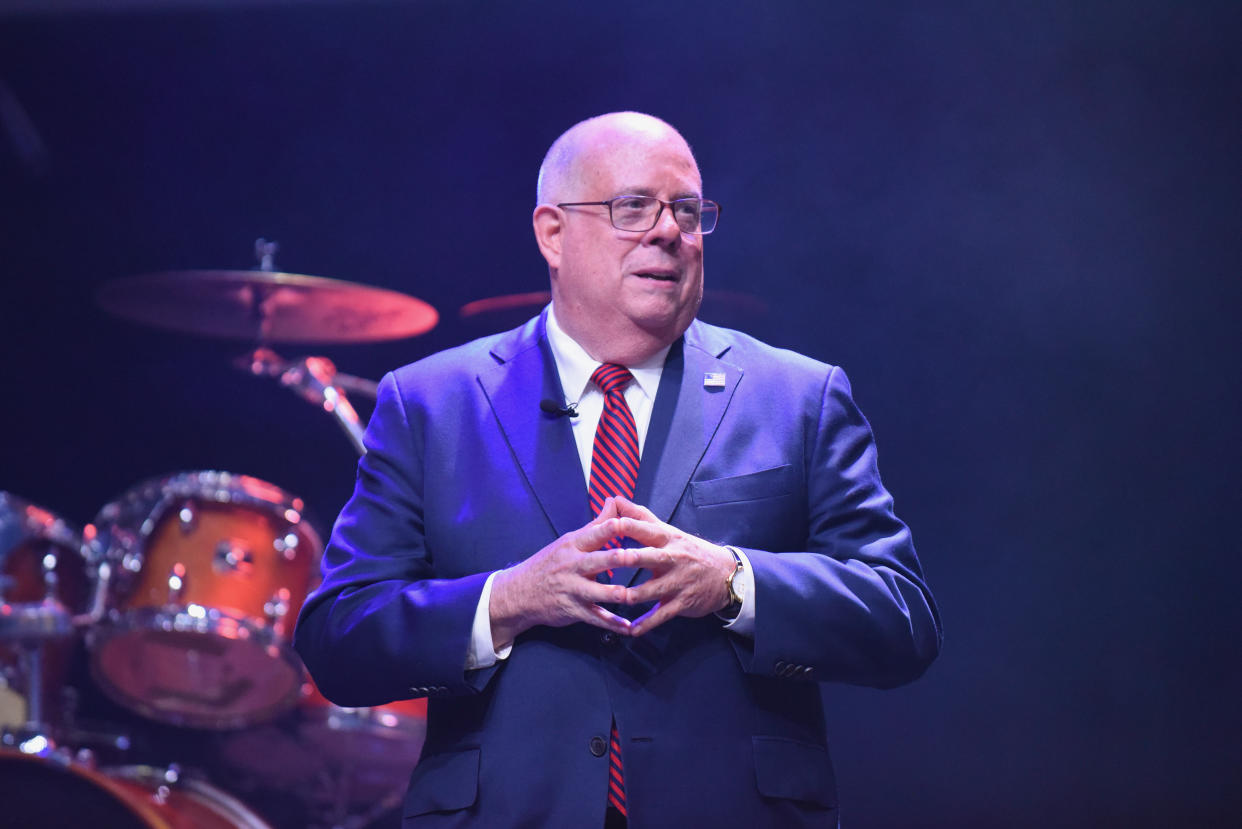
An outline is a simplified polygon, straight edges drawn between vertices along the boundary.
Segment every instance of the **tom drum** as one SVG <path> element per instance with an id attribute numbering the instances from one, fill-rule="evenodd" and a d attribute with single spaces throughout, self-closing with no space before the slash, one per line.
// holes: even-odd
<path id="1" fill-rule="evenodd" d="M 96 519 L 98 555 L 111 565 L 107 615 L 87 633 L 92 674 L 102 689 L 116 701 L 154 720 L 200 728 L 231 729 L 271 719 L 298 703 L 303 668 L 291 645 L 294 622 L 316 576 L 323 543 L 304 517 L 304 502 L 274 485 L 250 476 L 199 470 L 146 481 L 103 508 Z"/>

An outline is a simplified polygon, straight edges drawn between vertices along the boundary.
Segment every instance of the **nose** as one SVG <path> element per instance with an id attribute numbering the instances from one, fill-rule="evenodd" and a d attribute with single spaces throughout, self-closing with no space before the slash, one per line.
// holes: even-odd
<path id="1" fill-rule="evenodd" d="M 672 248 L 678 247 L 682 240 L 683 234 L 674 217 L 673 208 L 662 203 L 657 217 L 655 226 L 645 234 L 645 239 L 648 243 L 662 245 Z"/>

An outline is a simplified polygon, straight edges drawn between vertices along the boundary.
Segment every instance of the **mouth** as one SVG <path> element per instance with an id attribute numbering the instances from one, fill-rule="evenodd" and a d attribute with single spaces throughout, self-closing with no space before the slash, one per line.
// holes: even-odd
<path id="1" fill-rule="evenodd" d="M 635 272 L 633 275 L 640 278 L 672 283 L 679 281 L 679 276 L 677 272 L 672 270 L 648 270 L 650 271 Z"/>

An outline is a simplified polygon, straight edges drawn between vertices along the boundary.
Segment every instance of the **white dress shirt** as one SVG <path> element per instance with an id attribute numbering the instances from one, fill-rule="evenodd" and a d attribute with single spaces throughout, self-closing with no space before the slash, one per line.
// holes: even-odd
<path id="1" fill-rule="evenodd" d="M 594 359 L 560 327 L 556 319 L 554 306 L 550 306 L 547 318 L 547 334 L 562 388 L 566 396 L 565 405 L 576 404 L 577 417 L 568 418 L 579 455 L 585 483 L 589 486 L 589 476 L 595 433 L 603 410 L 604 394 L 589 379 L 601 362 Z M 636 424 L 640 461 L 664 364 L 669 349 L 667 345 L 647 360 L 627 367 L 635 379 L 623 391 Z M 494 573 L 486 580 L 475 614 L 466 665 L 467 669 L 487 668 L 498 660 L 508 658 L 512 644 L 496 652 L 492 639 L 489 606 Z M 739 550 L 745 568 L 737 578 L 744 597 L 740 613 L 724 626 L 738 634 L 753 635 L 755 619 L 753 573 L 748 558 Z"/>

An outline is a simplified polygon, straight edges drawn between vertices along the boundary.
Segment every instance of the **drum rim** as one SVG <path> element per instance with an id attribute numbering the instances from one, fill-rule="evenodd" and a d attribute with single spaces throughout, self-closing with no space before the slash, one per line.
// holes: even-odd
<path id="1" fill-rule="evenodd" d="M 0 490 L 0 532 L 9 522 L 18 526 L 23 538 L 33 538 L 50 541 L 74 551 L 85 559 L 83 527 L 67 520 L 57 513 L 7 491 Z M 50 518 L 50 522 L 39 521 L 30 515 L 32 508 Z M 0 559 L 7 555 L 8 550 L 0 548 Z"/>
<path id="2" fill-rule="evenodd" d="M 87 781 L 105 792 L 135 817 L 145 823 L 149 829 L 173 829 L 158 811 L 144 800 L 134 800 L 132 793 L 102 770 L 57 754 L 48 754 L 28 753 L 7 747 L 0 747 L 0 762 L 19 758 L 65 774 L 74 775 Z"/>
<path id="3" fill-rule="evenodd" d="M 297 713 L 303 727 L 317 727 L 340 734 L 362 734 L 381 738 L 406 740 L 413 736 L 426 735 L 426 718 L 394 713 L 383 706 L 359 707 L 344 707 L 329 703 L 323 710 L 313 710 L 307 706 L 299 706 Z M 383 720 L 392 717 L 392 724 Z"/>
<path id="4" fill-rule="evenodd" d="M 282 517 L 308 542 L 311 565 L 307 586 L 307 593 L 314 585 L 317 566 L 324 548 L 322 537 L 307 513 L 302 499 L 279 486 L 254 476 L 217 470 L 196 470 L 178 472 L 149 478 L 131 487 L 100 509 L 92 523 L 97 530 L 88 544 L 90 551 L 89 559 L 94 563 L 107 562 L 112 564 L 115 587 L 107 590 L 110 604 L 130 593 L 145 562 L 147 543 L 174 502 L 181 499 L 198 498 L 216 504 L 249 507 Z"/>
<path id="5" fill-rule="evenodd" d="M 226 808 L 217 812 L 234 823 L 238 829 L 272 829 L 271 825 L 256 812 L 237 798 L 205 779 L 178 772 L 169 779 L 173 767 L 145 764 L 125 764 L 101 767 L 98 771 L 112 779 L 117 779 L 147 785 L 153 782 L 175 789 L 181 789 L 203 796 L 211 806 L 222 806 Z"/>
<path id="6" fill-rule="evenodd" d="M 296 707 L 300 697 L 304 666 L 290 643 L 269 627 L 258 625 L 251 618 L 204 607 L 202 616 L 189 613 L 188 606 L 174 606 L 136 608 L 124 611 L 109 610 L 107 623 L 95 626 L 87 631 L 86 640 L 90 673 L 100 688 L 117 703 L 155 721 L 180 726 L 214 730 L 228 730 L 269 722 Z M 99 667 L 101 655 L 109 641 L 123 634 L 162 631 L 213 636 L 226 627 L 232 632 L 245 631 L 244 635 L 228 637 L 243 640 L 269 651 L 275 649 L 279 656 L 278 662 L 289 668 L 295 677 L 289 692 L 273 703 L 248 713 L 215 717 L 156 707 L 125 691 Z"/>

